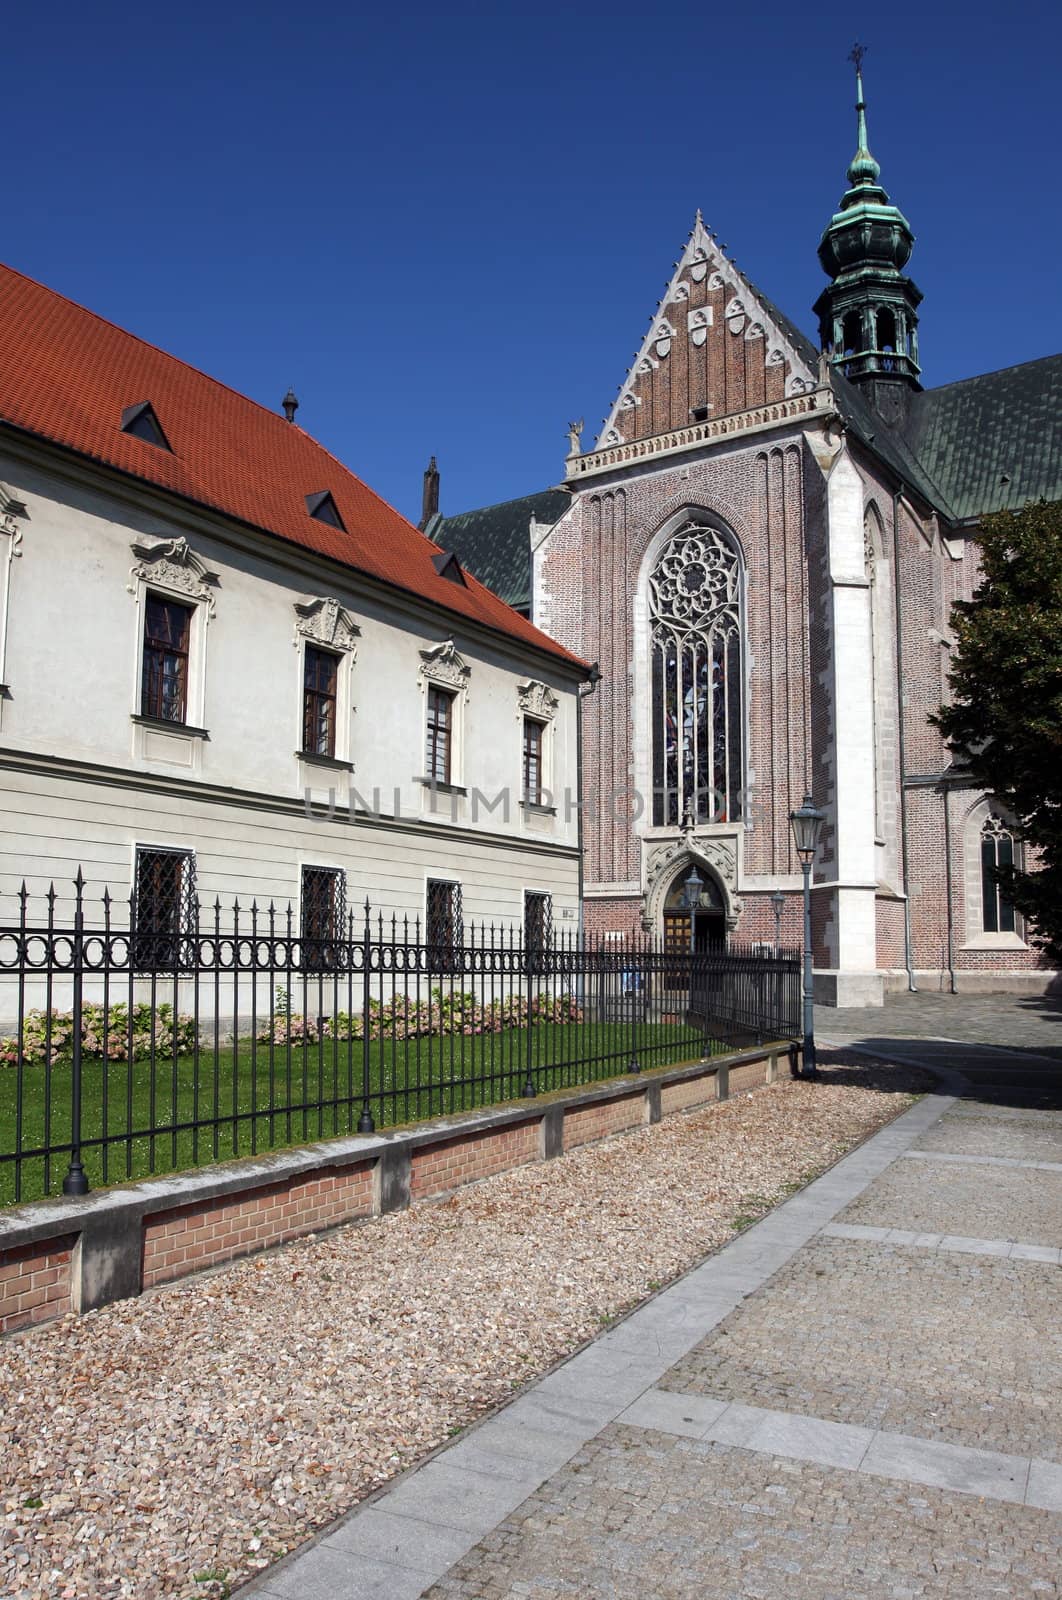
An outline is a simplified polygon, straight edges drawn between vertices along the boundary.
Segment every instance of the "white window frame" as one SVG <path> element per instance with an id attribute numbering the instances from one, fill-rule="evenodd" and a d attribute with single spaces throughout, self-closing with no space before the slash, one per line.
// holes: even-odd
<path id="1" fill-rule="evenodd" d="M 530 679 L 518 685 L 516 715 L 519 745 L 519 804 L 525 814 L 553 813 L 556 809 L 555 782 L 555 725 L 560 702 L 557 694 L 547 685 L 539 680 Z M 542 728 L 540 789 L 546 798 L 537 802 L 529 801 L 524 789 L 524 720 L 536 721 Z"/>
<path id="2" fill-rule="evenodd" d="M 202 736 L 206 728 L 207 629 L 216 612 L 215 592 L 219 579 L 183 538 L 158 541 L 135 541 L 131 549 L 138 560 L 131 571 L 128 590 L 135 598 L 137 618 L 132 700 L 135 719 L 143 718 L 143 670 L 148 596 L 153 595 L 192 607 L 190 623 L 185 716 L 184 723 L 149 723 L 177 736 Z"/>
<path id="3" fill-rule="evenodd" d="M 8 686 L 7 658 L 8 624 L 14 560 L 21 556 L 22 531 L 18 519 L 26 517 L 26 507 L 6 485 L 0 482 L 0 703 Z"/>
<path id="4" fill-rule="evenodd" d="M 418 677 L 422 700 L 420 761 L 423 775 L 419 780 L 427 789 L 443 793 L 466 791 L 466 710 L 469 698 L 470 667 L 457 650 L 452 638 L 420 649 L 421 662 Z M 428 693 L 431 687 L 446 692 L 452 697 L 452 715 L 450 737 L 450 778 L 447 783 L 437 782 L 427 770 Z"/>
<path id="5" fill-rule="evenodd" d="M 361 630 L 353 615 L 333 596 L 323 597 L 305 596 L 293 604 L 296 615 L 293 644 L 297 654 L 295 752 L 299 759 L 309 765 L 353 768 L 354 686 L 354 670 L 357 658 L 357 643 Z M 306 656 L 307 645 L 337 656 L 335 749 L 332 756 L 317 755 L 303 750 Z"/>

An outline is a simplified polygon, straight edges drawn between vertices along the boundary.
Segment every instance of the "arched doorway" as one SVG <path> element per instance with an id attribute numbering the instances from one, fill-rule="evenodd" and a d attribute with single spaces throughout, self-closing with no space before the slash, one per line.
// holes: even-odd
<path id="1" fill-rule="evenodd" d="M 724 948 L 726 940 L 726 907 L 721 885 L 709 868 L 687 856 L 673 878 L 666 894 L 663 911 L 663 937 L 665 950 L 685 954 L 691 950 L 691 915 L 692 919 L 692 950 L 699 952 Z M 695 865 L 702 882 L 698 900 L 691 913 L 687 900 L 686 883 Z"/>

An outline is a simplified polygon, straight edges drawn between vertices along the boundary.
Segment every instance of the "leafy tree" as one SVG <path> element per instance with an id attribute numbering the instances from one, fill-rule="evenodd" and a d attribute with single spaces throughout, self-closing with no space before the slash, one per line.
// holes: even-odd
<path id="1" fill-rule="evenodd" d="M 971 601 L 956 603 L 952 615 L 956 644 L 949 676 L 954 701 L 931 720 L 942 730 L 955 757 L 1013 814 L 1023 838 L 1035 848 L 1034 871 L 998 868 L 999 884 L 1009 900 L 1030 919 L 1032 939 L 1055 960 L 1062 961 L 1062 503 L 1038 502 L 1016 512 L 1002 512 L 984 519 L 978 539 L 982 560 L 982 580 Z"/>

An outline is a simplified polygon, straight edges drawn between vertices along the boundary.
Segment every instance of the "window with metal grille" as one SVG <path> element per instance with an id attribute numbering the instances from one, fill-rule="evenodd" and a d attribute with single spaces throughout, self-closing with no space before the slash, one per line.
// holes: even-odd
<path id="1" fill-rule="evenodd" d="M 1015 908 L 1005 899 L 993 869 L 1013 865 L 1015 857 L 1013 837 L 999 817 L 989 816 L 984 823 L 981 834 L 982 922 L 982 931 L 1015 933 Z"/>
<path id="2" fill-rule="evenodd" d="M 305 753 L 331 757 L 335 755 L 336 731 L 336 716 L 339 658 L 330 652 L 306 645 L 304 660 L 304 686 L 303 749 Z"/>
<path id="3" fill-rule="evenodd" d="M 191 955 L 190 942 L 196 933 L 198 909 L 196 896 L 195 857 L 191 852 L 137 846 L 135 862 L 132 933 L 133 937 L 133 966 L 139 971 L 174 970 L 187 963 Z"/>
<path id="4" fill-rule="evenodd" d="M 309 971 L 333 970 L 340 966 L 345 924 L 345 873 L 339 869 L 304 866 L 301 873 L 300 932 L 303 969 Z"/>
<path id="5" fill-rule="evenodd" d="M 426 896 L 426 917 L 425 934 L 429 965 L 435 971 L 450 971 L 457 963 L 463 938 L 462 919 L 462 892 L 460 882 L 428 880 Z"/>
<path id="6" fill-rule="evenodd" d="M 524 941 L 525 951 L 530 955 L 542 954 L 549 948 L 552 932 L 552 897 L 549 893 L 534 891 L 525 891 L 524 900 Z"/>
<path id="7" fill-rule="evenodd" d="M 427 701 L 427 777 L 435 783 L 448 784 L 452 783 L 452 756 L 454 696 L 451 692 L 429 685 Z"/>
<path id="8" fill-rule="evenodd" d="M 187 708 L 189 645 L 193 606 L 148 594 L 146 604 L 142 681 L 141 712 L 143 716 L 177 724 L 185 723 Z"/>
<path id="9" fill-rule="evenodd" d="M 531 717 L 524 717 L 523 722 L 523 797 L 526 804 L 542 805 L 543 785 L 543 770 L 544 724 Z"/>

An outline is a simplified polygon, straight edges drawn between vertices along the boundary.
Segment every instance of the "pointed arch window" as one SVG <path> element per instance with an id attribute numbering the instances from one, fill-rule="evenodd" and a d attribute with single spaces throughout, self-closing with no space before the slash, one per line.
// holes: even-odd
<path id="1" fill-rule="evenodd" d="M 716 527 L 688 522 L 667 540 L 649 579 L 649 609 L 651 629 L 653 812 L 654 825 L 730 821 L 739 818 L 743 760 L 742 632 L 742 576 L 740 555 L 734 543 Z"/>
<path id="2" fill-rule="evenodd" d="M 984 822 L 981 832 L 982 931 L 993 933 L 1012 933 L 1016 931 L 1014 907 L 1005 898 L 995 875 L 995 869 L 1009 866 L 1015 863 L 1014 837 L 997 815 L 989 815 Z"/>

